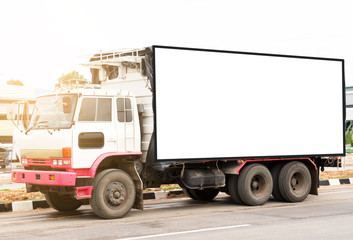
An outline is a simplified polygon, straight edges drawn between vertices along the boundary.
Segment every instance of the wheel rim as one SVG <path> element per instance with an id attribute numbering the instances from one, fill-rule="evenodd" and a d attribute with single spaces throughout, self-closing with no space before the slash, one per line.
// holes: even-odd
<path id="1" fill-rule="evenodd" d="M 124 185 L 119 182 L 113 182 L 108 185 L 105 192 L 105 199 L 108 204 L 112 207 L 117 207 L 121 205 L 124 202 L 126 195 L 127 192 L 125 187 L 124 186 Z"/>
<path id="2" fill-rule="evenodd" d="M 251 191 L 253 195 L 257 197 L 261 197 L 264 194 L 266 186 L 266 182 L 264 176 L 260 175 L 255 175 L 251 180 L 250 185 Z"/>
<path id="3" fill-rule="evenodd" d="M 295 172 L 291 177 L 290 184 L 291 190 L 295 193 L 300 193 L 303 189 L 305 185 L 305 181 L 304 176 L 303 174 L 299 172 Z"/>

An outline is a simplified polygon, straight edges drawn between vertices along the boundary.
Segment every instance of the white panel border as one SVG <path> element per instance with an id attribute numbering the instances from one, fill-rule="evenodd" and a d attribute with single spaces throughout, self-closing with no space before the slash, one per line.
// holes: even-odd
<path id="1" fill-rule="evenodd" d="M 155 125 L 157 148 L 157 160 L 204 159 L 212 159 L 258 157 L 344 155 L 344 91 L 343 60 L 279 55 L 246 53 L 193 49 L 188 49 L 154 46 L 155 74 Z"/>

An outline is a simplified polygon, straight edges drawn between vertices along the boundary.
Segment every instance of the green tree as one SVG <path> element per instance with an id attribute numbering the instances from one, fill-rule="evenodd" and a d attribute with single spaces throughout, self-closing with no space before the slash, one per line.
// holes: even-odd
<path id="1" fill-rule="evenodd" d="M 353 126 L 351 123 L 347 129 L 345 133 L 345 140 L 346 144 L 351 145 L 352 147 L 353 143 Z"/>
<path id="2" fill-rule="evenodd" d="M 11 85 L 24 86 L 24 85 L 20 80 L 16 80 L 12 79 L 7 81 L 7 85 Z"/>
<path id="3" fill-rule="evenodd" d="M 62 74 L 62 76 L 58 78 L 58 82 L 61 84 L 66 84 L 79 83 L 83 84 L 88 82 L 84 77 L 84 76 L 80 74 L 76 71 L 73 71 L 66 74 Z"/>
<path id="4" fill-rule="evenodd" d="M 69 89 L 75 89 L 85 87 L 83 86 L 89 83 L 87 79 L 81 74 L 80 75 L 77 71 L 73 71 L 66 74 L 62 74 L 62 76 L 58 78 L 58 84 L 56 85 L 56 89 L 62 90 Z"/>

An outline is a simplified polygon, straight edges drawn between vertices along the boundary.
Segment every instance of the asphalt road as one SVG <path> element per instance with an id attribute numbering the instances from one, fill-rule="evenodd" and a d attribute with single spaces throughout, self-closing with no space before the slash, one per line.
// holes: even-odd
<path id="1" fill-rule="evenodd" d="M 103 220 L 96 217 L 88 206 L 81 207 L 78 211 L 70 213 L 59 213 L 51 209 L 12 213 L 0 213 L 0 239 L 103 239 L 107 240 L 112 239 L 297 239 L 353 239 L 353 185 L 321 187 L 319 196 L 310 196 L 302 203 L 288 203 L 278 202 L 272 199 L 263 206 L 251 207 L 233 204 L 226 195 L 221 195 L 214 202 L 202 203 L 188 199 L 152 200 L 145 201 L 145 211 L 132 210 L 124 219 L 110 220 Z"/>

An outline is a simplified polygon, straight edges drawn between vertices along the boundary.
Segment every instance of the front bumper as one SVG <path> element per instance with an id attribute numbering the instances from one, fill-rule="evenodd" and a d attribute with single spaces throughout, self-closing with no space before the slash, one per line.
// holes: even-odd
<path id="1" fill-rule="evenodd" d="M 75 186 L 76 182 L 76 173 L 56 171 L 47 171 L 25 170 L 13 170 L 11 173 L 11 178 L 13 182 L 22 183 L 27 183 L 39 185 L 62 186 Z"/>

